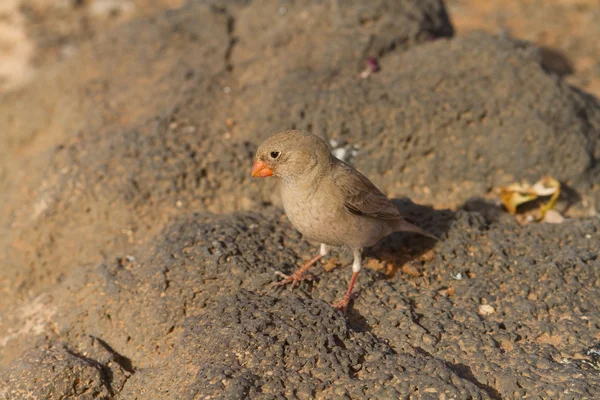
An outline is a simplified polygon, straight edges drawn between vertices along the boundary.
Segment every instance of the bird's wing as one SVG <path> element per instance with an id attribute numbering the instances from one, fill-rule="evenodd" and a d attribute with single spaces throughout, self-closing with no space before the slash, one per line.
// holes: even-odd
<path id="1" fill-rule="evenodd" d="M 334 163 L 333 178 L 333 182 L 340 190 L 343 197 L 344 206 L 351 214 L 367 216 L 375 218 L 393 220 L 404 219 L 398 210 L 388 198 L 366 177 L 349 165 L 341 161 Z"/>

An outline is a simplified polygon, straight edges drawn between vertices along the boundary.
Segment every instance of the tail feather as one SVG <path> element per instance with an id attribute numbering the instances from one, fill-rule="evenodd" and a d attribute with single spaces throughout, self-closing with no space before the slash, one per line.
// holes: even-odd
<path id="1" fill-rule="evenodd" d="M 434 239 L 439 241 L 440 239 L 436 236 L 421 228 L 415 225 L 404 219 L 400 219 L 395 223 L 394 227 L 394 231 L 400 231 L 417 233 L 424 236 Z"/>

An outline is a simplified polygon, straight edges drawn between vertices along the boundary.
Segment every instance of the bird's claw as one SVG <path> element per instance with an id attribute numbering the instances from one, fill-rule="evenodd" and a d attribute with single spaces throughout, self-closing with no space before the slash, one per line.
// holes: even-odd
<path id="1" fill-rule="evenodd" d="M 340 300 L 331 304 L 333 308 L 339 311 L 341 311 L 345 314 L 347 311 L 349 303 L 354 300 L 357 296 L 357 293 L 352 292 L 349 296 L 347 295 L 346 295 Z"/>
<path id="2" fill-rule="evenodd" d="M 310 275 L 305 275 L 297 271 L 290 275 L 287 275 L 279 271 L 276 271 L 276 274 L 284 278 L 282 281 L 274 283 L 277 286 L 282 286 L 291 283 L 290 290 L 292 290 L 295 286 L 299 285 L 300 282 L 304 280 L 311 280 L 314 278 Z"/>

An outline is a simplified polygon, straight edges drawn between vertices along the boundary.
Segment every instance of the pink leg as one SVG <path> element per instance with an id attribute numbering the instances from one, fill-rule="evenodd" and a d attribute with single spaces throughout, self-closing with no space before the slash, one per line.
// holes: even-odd
<path id="1" fill-rule="evenodd" d="M 328 253 L 328 247 L 321 243 L 320 254 L 311 259 L 300 268 L 290 275 L 283 274 L 283 273 L 279 271 L 275 272 L 284 279 L 276 284 L 280 286 L 287 284 L 291 282 L 291 290 L 303 280 L 309 280 L 313 278 L 309 275 L 303 275 L 307 270 L 324 256 Z"/>
<path id="2" fill-rule="evenodd" d="M 345 295 L 341 300 L 337 302 L 332 305 L 335 309 L 342 311 L 346 313 L 348 306 L 349 302 L 353 299 L 353 295 L 352 290 L 355 284 L 358 274 L 362 267 L 362 249 L 358 248 L 354 250 L 354 259 L 352 267 L 353 272 L 347 291 Z"/>
<path id="3" fill-rule="evenodd" d="M 339 301 L 333 304 L 333 307 L 338 310 L 343 311 L 345 314 L 347 311 L 348 305 L 351 300 L 353 299 L 354 295 L 352 292 L 353 287 L 356 281 L 358 274 L 358 272 L 353 272 L 347 291 L 344 297 Z"/>

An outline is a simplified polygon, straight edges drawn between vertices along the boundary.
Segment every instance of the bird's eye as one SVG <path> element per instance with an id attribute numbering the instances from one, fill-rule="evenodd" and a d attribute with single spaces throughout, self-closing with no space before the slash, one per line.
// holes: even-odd
<path id="1" fill-rule="evenodd" d="M 273 159 L 275 159 L 279 158 L 279 157 L 281 153 L 278 151 L 273 151 L 270 153 L 270 157 Z"/>

